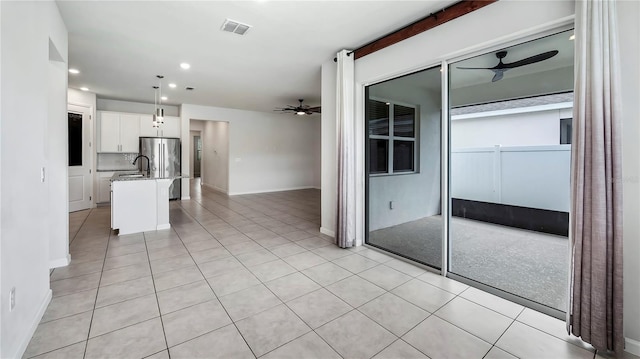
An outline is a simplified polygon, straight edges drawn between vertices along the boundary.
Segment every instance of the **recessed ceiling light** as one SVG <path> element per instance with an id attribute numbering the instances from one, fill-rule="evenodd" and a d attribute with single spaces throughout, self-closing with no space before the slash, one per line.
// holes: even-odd
<path id="1" fill-rule="evenodd" d="M 177 85 L 174 83 L 170 83 L 167 85 L 171 88 L 176 88 Z"/>
<path id="2" fill-rule="evenodd" d="M 79 70 L 72 68 L 71 67 L 68 71 L 69 73 L 74 74 L 79 74 L 80 72 Z"/>
<path id="3" fill-rule="evenodd" d="M 85 91 L 89 91 L 89 88 L 85 87 L 81 87 L 80 90 Z"/>
<path id="4" fill-rule="evenodd" d="M 186 69 L 185 70 L 190 68 L 190 64 L 186 63 L 181 63 L 180 66 L 182 69 Z"/>
<path id="5" fill-rule="evenodd" d="M 161 100 L 166 101 L 168 98 L 166 96 L 162 96 L 161 99 Z"/>

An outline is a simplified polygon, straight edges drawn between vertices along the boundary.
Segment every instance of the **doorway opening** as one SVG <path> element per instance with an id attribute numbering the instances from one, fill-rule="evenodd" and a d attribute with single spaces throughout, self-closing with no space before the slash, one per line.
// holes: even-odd
<path id="1" fill-rule="evenodd" d="M 193 148 L 194 154 L 193 152 L 194 163 L 193 178 L 201 178 L 201 172 L 202 150 L 202 142 L 201 137 L 202 136 L 198 135 L 193 137 Z"/>

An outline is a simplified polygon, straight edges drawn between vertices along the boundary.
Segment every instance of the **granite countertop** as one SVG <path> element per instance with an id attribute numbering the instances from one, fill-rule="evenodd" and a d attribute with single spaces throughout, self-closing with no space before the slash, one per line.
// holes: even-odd
<path id="1" fill-rule="evenodd" d="M 126 181 L 149 180 L 168 179 L 172 180 L 180 178 L 189 178 L 189 175 L 182 173 L 167 177 L 147 177 L 145 173 L 134 171 L 129 171 L 125 173 L 120 172 L 116 173 L 111 177 L 110 181 Z"/>

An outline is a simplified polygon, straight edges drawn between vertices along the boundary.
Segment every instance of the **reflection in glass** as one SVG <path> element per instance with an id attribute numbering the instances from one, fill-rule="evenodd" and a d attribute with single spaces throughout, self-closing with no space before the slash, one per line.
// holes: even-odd
<path id="1" fill-rule="evenodd" d="M 571 124 L 562 118 L 571 117 L 573 94 L 573 44 L 568 31 L 450 64 L 450 180 L 451 212 L 449 246 L 451 260 L 449 272 L 561 311 L 565 311 L 566 297 L 570 161 L 571 147 L 566 140 Z M 507 66 L 496 72 L 500 64 Z"/>
<path id="2" fill-rule="evenodd" d="M 371 100 L 369 104 L 368 116 L 369 132 L 370 135 L 389 135 L 389 105 L 383 102 Z"/>
<path id="3" fill-rule="evenodd" d="M 395 140 L 394 143 L 394 150 L 393 148 L 394 158 L 393 167 L 395 172 L 414 171 L 414 141 L 405 141 Z"/>
<path id="4" fill-rule="evenodd" d="M 387 171 L 388 157 L 387 159 L 388 151 L 388 140 L 376 139 L 370 139 L 370 163 L 369 167 L 370 169 L 370 173 L 386 173 Z"/>
<path id="5" fill-rule="evenodd" d="M 438 68 L 433 68 L 366 87 L 367 122 L 369 126 L 367 133 L 368 142 L 367 207 L 367 243 L 374 246 L 436 268 L 441 268 L 442 246 L 442 228 L 440 178 L 441 73 Z"/>
<path id="6" fill-rule="evenodd" d="M 82 126 L 82 114 L 68 112 L 68 156 L 69 166 L 82 166 L 82 159 L 83 155 L 82 146 L 82 139 L 83 135 Z"/>
<path id="7" fill-rule="evenodd" d="M 415 110 L 414 108 L 402 106 L 403 105 L 394 105 L 394 136 L 405 137 L 414 137 Z"/>

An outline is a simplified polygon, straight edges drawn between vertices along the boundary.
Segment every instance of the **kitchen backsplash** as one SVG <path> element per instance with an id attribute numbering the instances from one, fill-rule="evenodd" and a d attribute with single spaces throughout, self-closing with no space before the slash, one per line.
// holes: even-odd
<path id="1" fill-rule="evenodd" d="M 100 171 L 127 170 L 135 170 L 138 168 L 132 164 L 133 160 L 138 156 L 138 153 L 97 153 L 97 170 Z"/>

